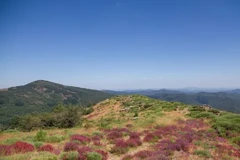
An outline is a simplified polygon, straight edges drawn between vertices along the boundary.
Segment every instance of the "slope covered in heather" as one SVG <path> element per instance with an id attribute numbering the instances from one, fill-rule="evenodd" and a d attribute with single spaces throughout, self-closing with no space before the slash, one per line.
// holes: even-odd
<path id="1" fill-rule="evenodd" d="M 131 95 L 129 96 L 119 96 L 108 99 L 99 103 L 93 107 L 93 112 L 85 116 L 79 126 L 71 129 L 51 129 L 43 131 L 19 132 L 10 132 L 5 131 L 0 138 L 0 152 L 5 159 L 15 159 L 24 157 L 27 159 L 67 159 L 71 157 L 74 159 L 85 159 L 90 160 L 95 159 L 128 160 L 132 159 L 136 160 L 141 159 L 145 159 L 149 160 L 158 159 L 164 160 L 177 159 L 183 160 L 190 159 L 202 160 L 209 159 L 231 159 L 236 160 L 240 158 L 240 128 L 239 123 L 240 119 L 240 115 L 205 107 L 186 105 L 182 103 L 161 101 L 138 95 Z M 7 149 L 12 148 L 12 150 Z"/>

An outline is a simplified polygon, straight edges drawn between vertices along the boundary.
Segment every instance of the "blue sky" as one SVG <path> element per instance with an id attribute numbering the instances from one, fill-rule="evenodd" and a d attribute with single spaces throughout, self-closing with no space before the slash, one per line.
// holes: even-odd
<path id="1" fill-rule="evenodd" d="M 215 88 L 240 88 L 240 0 L 134 0 L 41 0 L 37 1 L 29 0 L 0 0 L 0 88 L 21 85 L 40 79 L 47 80 L 67 85 L 98 89 L 145 89 L 194 87 Z"/>

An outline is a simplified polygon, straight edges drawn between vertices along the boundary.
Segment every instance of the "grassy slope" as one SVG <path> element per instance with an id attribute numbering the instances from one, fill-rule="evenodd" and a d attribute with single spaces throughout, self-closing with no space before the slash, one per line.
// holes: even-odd
<path id="1" fill-rule="evenodd" d="M 174 101 L 181 102 L 187 104 L 196 105 L 207 104 L 212 106 L 217 109 L 223 110 L 236 113 L 240 113 L 240 97 L 239 90 L 228 91 L 222 92 L 213 92 L 215 93 L 201 92 L 196 93 L 194 92 L 186 92 L 175 90 L 170 90 L 163 89 L 159 90 L 152 90 L 132 91 L 104 91 L 110 93 L 117 95 L 126 95 L 137 94 L 146 96 L 166 101 Z"/>
<path id="2" fill-rule="evenodd" d="M 238 146 L 231 143 L 233 139 L 240 135 L 239 126 L 240 115 L 220 111 L 200 109 L 195 107 L 176 102 L 170 102 L 160 101 L 142 96 L 118 96 L 102 102 L 96 105 L 93 112 L 85 117 L 82 125 L 77 128 L 67 129 L 57 129 L 47 130 L 47 137 L 42 143 L 53 145 L 55 149 L 62 151 L 66 142 L 70 141 L 70 136 L 73 134 L 80 134 L 88 137 L 92 137 L 95 135 L 101 135 L 101 146 L 96 146 L 92 142 L 85 144 L 95 150 L 101 149 L 109 153 L 108 159 L 121 159 L 128 153 L 131 159 L 136 158 L 137 155 L 141 150 L 155 152 L 156 146 L 164 140 L 169 139 L 174 144 L 179 137 L 185 136 L 185 134 L 192 132 L 194 138 L 188 145 L 187 151 L 174 151 L 165 158 L 188 159 L 205 159 L 209 158 L 218 159 L 238 159 L 237 154 L 239 150 Z M 114 132 L 114 128 L 125 128 L 131 132 L 122 132 L 121 129 L 116 131 L 124 133 L 121 138 L 125 140 L 129 139 L 129 134 L 132 132 L 137 132 L 140 136 L 142 142 L 142 145 L 132 148 L 130 147 L 121 154 L 117 151 L 113 149 L 115 140 L 109 139 L 108 135 Z M 0 136 L 0 143 L 5 144 L 11 144 L 18 140 L 25 141 L 34 144 L 39 143 L 33 140 L 36 133 L 35 131 L 24 133 L 20 132 L 4 133 Z M 35 151 L 33 155 L 29 153 L 4 157 L 4 159 L 19 159 L 23 157 L 22 159 L 46 159 L 47 156 L 60 158 L 60 155 L 56 155 L 43 152 L 39 152 Z M 155 134 L 161 132 L 160 138 L 156 137 L 150 141 L 143 141 L 151 133 Z M 201 121 L 190 121 L 191 117 L 204 118 L 204 123 Z M 58 137 L 59 141 L 55 143 L 51 142 L 52 137 Z M 210 127 L 217 129 L 218 133 Z M 220 139 L 217 134 L 222 134 Z M 169 132 L 165 132 L 170 128 Z"/>
<path id="3" fill-rule="evenodd" d="M 75 87 L 66 86 L 46 81 L 36 81 L 28 84 L 24 86 L 10 88 L 6 91 L 0 91 L 0 124 L 5 124 L 15 115 L 22 115 L 35 112 L 47 112 L 51 111 L 53 107 L 60 103 L 77 105 L 86 106 L 94 104 L 103 100 L 110 97 L 112 95 L 100 91 L 81 88 Z"/>

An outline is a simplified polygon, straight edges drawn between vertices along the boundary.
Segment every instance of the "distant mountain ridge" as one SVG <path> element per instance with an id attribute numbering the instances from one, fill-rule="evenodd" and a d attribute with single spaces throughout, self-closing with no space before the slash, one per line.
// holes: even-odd
<path id="1" fill-rule="evenodd" d="M 162 89 L 158 90 L 141 90 L 128 92 L 124 91 L 106 91 L 109 93 L 117 95 L 124 95 L 137 94 L 147 96 L 153 98 L 162 100 L 171 101 L 182 102 L 187 104 L 198 105 L 207 104 L 217 109 L 238 113 L 240 113 L 240 89 L 231 90 L 227 91 L 215 92 L 206 92 L 198 91 L 200 92 L 195 91 L 183 90 L 175 90 Z"/>
<path id="2" fill-rule="evenodd" d="M 43 80 L 38 80 L 22 86 L 13 87 L 0 91 L 0 123 L 7 123 L 13 116 L 18 115 L 23 115 L 29 113 L 47 112 L 51 111 L 53 107 L 60 103 L 72 105 L 87 106 L 92 105 L 98 102 L 108 98 L 112 96 L 111 94 L 101 91 L 82 88 L 77 87 L 67 86 Z"/>

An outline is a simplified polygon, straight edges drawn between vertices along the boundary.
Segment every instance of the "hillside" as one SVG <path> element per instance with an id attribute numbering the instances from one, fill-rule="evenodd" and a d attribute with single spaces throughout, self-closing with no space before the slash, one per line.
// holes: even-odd
<path id="1" fill-rule="evenodd" d="M 106 92 L 117 95 L 125 95 L 138 94 L 151 97 L 152 98 L 168 101 L 175 102 L 182 102 L 187 104 L 196 105 L 201 105 L 205 104 L 210 105 L 215 108 L 218 109 L 236 113 L 240 113 L 240 94 L 239 89 L 234 90 L 230 91 L 220 92 L 187 92 L 176 90 L 172 90 L 163 89 L 159 90 L 151 90 L 133 91 L 129 92 L 125 91 L 104 91 Z"/>
<path id="2" fill-rule="evenodd" d="M 200 107 L 188 105 L 178 102 L 171 102 L 161 101 L 138 95 L 130 95 L 128 96 L 117 96 L 106 100 L 99 103 L 93 107 L 94 111 L 84 117 L 82 123 L 78 127 L 70 129 L 53 129 L 42 131 L 21 132 L 12 130 L 3 132 L 0 138 L 0 152 L 3 160 L 27 159 L 31 160 L 58 159 L 64 160 L 68 159 L 105 160 L 137 160 L 141 159 L 152 160 L 169 160 L 173 159 L 184 160 L 193 159 L 198 160 L 227 159 L 238 160 L 240 157 L 240 115 L 205 107 Z"/>
<path id="3" fill-rule="evenodd" d="M 72 105 L 87 106 L 92 105 L 107 98 L 112 96 L 108 93 L 102 92 L 100 91 L 81 88 L 61 85 L 56 83 L 40 80 L 39 81 L 35 81 L 26 85 L 9 88 L 5 90 L 0 91 L 0 124 L 6 124 L 13 116 L 18 115 L 22 115 L 35 112 L 35 113 L 42 112 L 48 112 L 52 110 L 54 106 L 60 103 Z"/>

